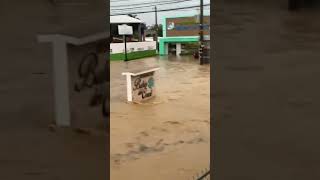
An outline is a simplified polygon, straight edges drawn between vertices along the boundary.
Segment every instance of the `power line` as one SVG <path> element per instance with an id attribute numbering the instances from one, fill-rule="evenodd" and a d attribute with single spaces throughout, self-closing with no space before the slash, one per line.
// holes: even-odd
<path id="1" fill-rule="evenodd" d="M 146 5 L 144 4 L 141 6 L 130 7 L 117 9 L 112 9 L 111 7 L 111 10 L 123 10 L 132 9 L 146 7 L 150 7 L 155 5 L 159 6 L 160 5 L 173 4 L 183 2 L 192 1 L 194 0 L 178 0 L 178 1 L 162 2 L 157 4 L 151 5 Z M 140 3 L 139 5 L 141 5 Z"/>
<path id="2" fill-rule="evenodd" d="M 176 10 L 179 11 L 189 11 L 200 10 L 198 8 L 201 6 L 197 7 L 191 8 Z M 134 12 L 130 11 L 122 10 L 124 11 L 117 11 L 113 13 L 123 13 L 126 14 L 124 13 L 131 14 L 136 14 Z M 204 7 L 205 12 L 206 11 L 210 10 L 210 6 L 205 6 L 207 7 Z M 149 9 L 150 8 L 146 9 L 149 10 Z M 152 8 L 153 10 L 155 9 L 153 8 Z"/>
<path id="3" fill-rule="evenodd" d="M 127 12 L 127 11 L 111 14 L 110 16 L 124 15 L 137 14 L 153 13 L 154 11 L 155 10 L 151 10 L 149 11 L 142 11 L 136 12 L 138 11 L 134 12 L 135 11 Z M 192 10 L 196 10 L 198 9 L 193 9 L 191 8 L 201 7 L 199 6 L 192 6 L 190 7 L 186 7 L 176 8 L 168 9 L 158 10 L 158 12 L 176 11 L 181 11 Z M 211 4 L 206 4 L 203 6 L 208 6 Z"/>
<path id="4" fill-rule="evenodd" d="M 193 9 L 189 8 L 191 9 L 182 9 L 177 11 L 190 11 L 199 10 L 197 9 Z M 209 9 L 203 9 L 206 11 L 211 10 Z"/>
<path id="5" fill-rule="evenodd" d="M 123 15 L 134 14 L 138 14 L 149 13 L 154 12 L 153 10 L 151 11 L 145 11 L 135 12 L 119 13 L 113 14 L 110 16 Z M 195 6 L 191 6 L 178 8 L 166 9 L 158 10 L 158 12 L 172 11 L 174 10 L 187 9 L 191 8 L 200 7 L 199 5 Z M 205 4 L 202 6 L 210 6 L 210 4 Z"/>
<path id="6" fill-rule="evenodd" d="M 153 5 L 153 6 L 158 4 L 165 3 L 171 3 L 177 0 L 165 0 L 167 1 L 155 2 L 149 2 L 151 1 L 147 2 L 142 2 L 134 4 L 124 4 L 113 6 L 112 5 L 109 7 L 117 7 L 115 8 L 120 7 L 128 7 L 128 6 L 130 7 L 144 5 Z M 181 2 L 187 1 L 191 1 L 189 0 L 181 0 Z"/>
<path id="7" fill-rule="evenodd" d="M 181 9 L 175 10 L 181 12 L 185 12 L 189 11 L 187 12 L 199 10 L 198 8 L 187 8 L 185 9 Z M 139 13 L 124 11 L 120 11 L 122 12 L 116 12 L 117 14 L 119 13 L 119 15 L 125 15 L 134 14 L 132 15 L 136 14 L 140 14 Z M 203 10 L 205 11 L 209 11 L 210 9 L 210 7 L 209 6 L 205 6 L 208 7 Z M 152 12 L 150 9 L 150 12 L 145 12 L 145 13 L 149 13 L 154 12 L 154 8 Z M 111 16 L 113 16 L 112 13 Z M 140 13 L 143 14 L 144 14 L 144 13 Z"/>
<path id="8" fill-rule="evenodd" d="M 133 11 L 130 11 L 123 9 L 125 10 L 114 11 L 114 13 L 121 13 L 126 14 L 124 13 L 130 14 L 134 14 L 135 13 Z M 200 5 L 199 7 L 190 8 L 186 9 L 181 9 L 177 11 L 186 11 L 197 10 L 201 10 L 199 9 Z M 154 6 L 153 9 L 152 6 L 147 6 L 149 7 L 148 9 L 144 8 L 142 8 L 139 10 L 144 9 L 147 11 L 149 11 L 150 9 L 150 12 L 152 7 L 152 10 L 154 10 Z M 210 6 L 206 6 L 205 5 L 204 10 L 208 11 L 206 10 L 210 10 Z M 130 13 L 132 12 L 133 12 L 133 13 Z"/>

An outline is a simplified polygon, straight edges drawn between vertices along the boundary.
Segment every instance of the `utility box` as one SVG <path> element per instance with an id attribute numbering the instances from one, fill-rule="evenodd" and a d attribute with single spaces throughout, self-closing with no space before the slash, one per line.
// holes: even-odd
<path id="1" fill-rule="evenodd" d="M 130 102 L 135 102 L 139 103 L 154 97 L 156 93 L 155 84 L 155 78 L 154 76 L 156 71 L 160 69 L 160 68 L 156 67 L 158 68 L 152 68 L 147 70 L 135 72 L 125 72 L 121 74 L 126 76 L 127 88 L 127 101 Z"/>

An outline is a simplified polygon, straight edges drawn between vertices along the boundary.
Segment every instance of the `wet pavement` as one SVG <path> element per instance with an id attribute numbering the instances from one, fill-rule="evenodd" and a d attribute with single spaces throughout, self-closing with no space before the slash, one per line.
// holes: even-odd
<path id="1" fill-rule="evenodd" d="M 174 56 L 167 57 L 154 57 L 127 62 L 111 62 L 110 68 L 111 72 L 111 91 L 110 95 L 111 121 L 110 135 L 111 143 L 110 152 L 111 162 L 111 179 L 116 180 L 123 180 L 130 179 L 134 180 L 147 179 L 161 180 L 168 179 L 182 180 L 189 179 L 198 172 L 209 167 L 210 157 L 210 101 L 209 97 L 210 93 L 210 65 L 204 65 L 200 66 L 198 60 L 193 59 L 193 57 L 185 56 L 178 58 Z M 136 104 L 126 103 L 126 79 L 120 73 L 155 66 L 159 66 L 160 70 L 156 72 L 155 79 L 156 93 L 156 97 L 141 104 Z"/>

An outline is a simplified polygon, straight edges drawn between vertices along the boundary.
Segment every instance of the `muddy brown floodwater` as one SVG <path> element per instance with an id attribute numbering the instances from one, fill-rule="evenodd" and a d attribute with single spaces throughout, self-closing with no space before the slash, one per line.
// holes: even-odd
<path id="1" fill-rule="evenodd" d="M 210 163 L 210 79 L 210 65 L 199 66 L 198 61 L 188 56 L 184 56 L 177 58 L 173 56 L 167 57 L 153 57 L 127 62 L 111 62 L 110 68 L 111 72 L 111 87 L 110 98 L 111 124 L 110 133 L 111 145 L 110 150 L 111 180 L 140 180 L 144 179 L 163 180 L 182 180 L 189 179 L 197 173 L 204 169 L 209 167 Z M 131 104 L 126 102 L 126 79 L 121 73 L 160 65 L 160 70 L 156 72 L 155 79 L 155 84 L 157 92 L 156 97 L 141 104 Z"/>
<path id="2" fill-rule="evenodd" d="M 282 180 L 287 179 L 320 179 L 319 166 L 320 162 L 319 155 L 320 148 L 319 143 L 319 117 L 320 87 L 318 81 L 320 73 L 319 59 L 320 35 L 319 10 L 302 9 L 297 12 L 288 12 L 287 7 L 287 0 L 245 0 L 241 1 L 231 0 L 217 0 L 214 6 L 214 48 L 214 75 L 212 92 L 213 119 L 215 119 L 215 148 L 214 167 L 220 168 L 215 171 L 215 179 L 231 180 L 236 179 Z"/>

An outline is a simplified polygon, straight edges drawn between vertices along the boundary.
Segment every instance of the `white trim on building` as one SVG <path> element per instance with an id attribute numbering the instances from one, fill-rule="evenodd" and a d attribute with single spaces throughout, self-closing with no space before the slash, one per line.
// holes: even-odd
<path id="1" fill-rule="evenodd" d="M 131 42 L 127 43 L 127 52 L 135 52 L 140 51 L 155 50 L 156 48 L 156 42 L 154 41 L 150 42 Z M 124 43 L 110 43 L 110 48 L 111 54 L 124 53 L 125 49 Z"/>
<path id="2" fill-rule="evenodd" d="M 131 17 L 127 15 L 121 15 L 117 16 L 110 16 L 110 24 L 119 24 L 126 23 L 124 24 L 133 23 L 144 23 L 144 22 L 138 19 Z"/>

